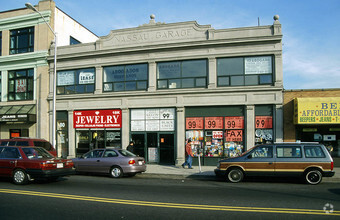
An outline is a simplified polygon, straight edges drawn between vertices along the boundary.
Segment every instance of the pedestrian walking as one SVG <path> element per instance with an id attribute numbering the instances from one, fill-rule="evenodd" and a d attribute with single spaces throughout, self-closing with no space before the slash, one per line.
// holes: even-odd
<path id="1" fill-rule="evenodd" d="M 130 141 L 130 142 L 126 149 L 132 153 L 134 153 L 135 152 L 134 145 L 133 141 Z"/>
<path id="2" fill-rule="evenodd" d="M 185 145 L 186 160 L 182 165 L 183 168 L 185 168 L 185 165 L 188 165 L 188 169 L 193 169 L 192 166 L 192 159 L 193 155 L 191 145 L 191 139 L 188 139 L 186 146 Z"/>

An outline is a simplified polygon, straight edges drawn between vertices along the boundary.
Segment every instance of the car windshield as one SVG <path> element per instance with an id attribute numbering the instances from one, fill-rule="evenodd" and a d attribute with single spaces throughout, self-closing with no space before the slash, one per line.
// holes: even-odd
<path id="1" fill-rule="evenodd" d="M 123 150 L 118 150 L 118 152 L 122 155 L 126 157 L 136 156 L 136 155 L 130 152 L 131 151 Z"/>
<path id="2" fill-rule="evenodd" d="M 26 154 L 27 158 L 32 159 L 48 159 L 53 158 L 53 156 L 43 148 L 37 147 L 33 148 L 22 148 L 23 152 Z"/>

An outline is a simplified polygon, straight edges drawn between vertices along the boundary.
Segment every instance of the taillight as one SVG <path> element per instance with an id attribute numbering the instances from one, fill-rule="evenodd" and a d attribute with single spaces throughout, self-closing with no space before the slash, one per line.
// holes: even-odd
<path id="1" fill-rule="evenodd" d="M 333 171 L 334 167 L 334 162 L 332 160 L 331 165 L 331 171 Z"/>
<path id="2" fill-rule="evenodd" d="M 135 164 L 135 160 L 129 160 L 128 164 L 130 165 L 134 165 Z"/>
<path id="3" fill-rule="evenodd" d="M 55 163 L 50 161 L 47 161 L 40 164 L 40 165 L 42 169 L 45 169 L 52 168 L 56 167 L 56 164 Z"/>

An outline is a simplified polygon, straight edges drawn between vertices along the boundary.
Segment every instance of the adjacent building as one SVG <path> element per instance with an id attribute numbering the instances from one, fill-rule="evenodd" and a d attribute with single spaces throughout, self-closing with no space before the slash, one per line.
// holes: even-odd
<path id="1" fill-rule="evenodd" d="M 72 44 L 92 42 L 96 41 L 98 37 L 55 6 L 55 2 L 51 0 L 42 0 L 35 7 L 41 14 L 41 15 L 27 8 L 23 8 L 7 11 L 0 12 L 0 93 L 0 138 L 21 137 L 30 137 L 43 138 L 50 141 L 51 131 L 49 128 L 51 111 L 49 101 L 52 97 L 49 83 L 53 73 L 53 64 L 50 70 L 47 60 L 50 48 L 54 48 L 54 36 L 41 16 L 43 16 L 47 22 L 57 34 L 58 37 L 57 46 L 63 46 Z"/>
<path id="2" fill-rule="evenodd" d="M 208 25 L 201 25 L 194 21 L 167 24 L 155 21 L 153 14 L 149 23 L 133 28 L 113 30 L 108 34 L 91 43 L 85 43 L 58 47 L 57 98 L 57 145 L 59 154 L 63 156 L 74 157 L 94 148 L 109 147 L 126 147 L 130 141 L 134 141 L 137 154 L 145 157 L 148 163 L 169 164 L 181 164 L 185 157 L 184 147 L 187 140 L 191 139 L 195 155 L 194 162 L 204 165 L 215 165 L 220 158 L 235 156 L 258 143 L 270 143 L 276 141 L 283 141 L 283 117 L 282 35 L 279 17 L 275 15 L 273 25 L 239 28 L 215 29 Z M 53 50 L 47 60 L 53 70 Z M 50 86 L 49 95 L 53 92 Z M 54 78 L 50 77 L 50 85 Z M 48 111 L 43 111 L 46 116 Z"/>
<path id="3" fill-rule="evenodd" d="M 340 152 L 340 89 L 306 89 L 302 90 L 284 90 L 284 141 L 289 142 L 301 141 L 304 142 L 319 142 L 324 144 L 329 150 L 334 159 L 338 160 L 339 162 Z"/>

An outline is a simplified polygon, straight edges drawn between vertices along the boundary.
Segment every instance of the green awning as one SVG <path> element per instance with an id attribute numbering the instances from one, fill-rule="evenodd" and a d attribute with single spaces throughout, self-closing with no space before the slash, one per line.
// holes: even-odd
<path id="1" fill-rule="evenodd" d="M 35 123 L 36 121 L 36 105 L 16 105 L 14 106 L 0 106 L 0 122 L 20 122 Z"/>

